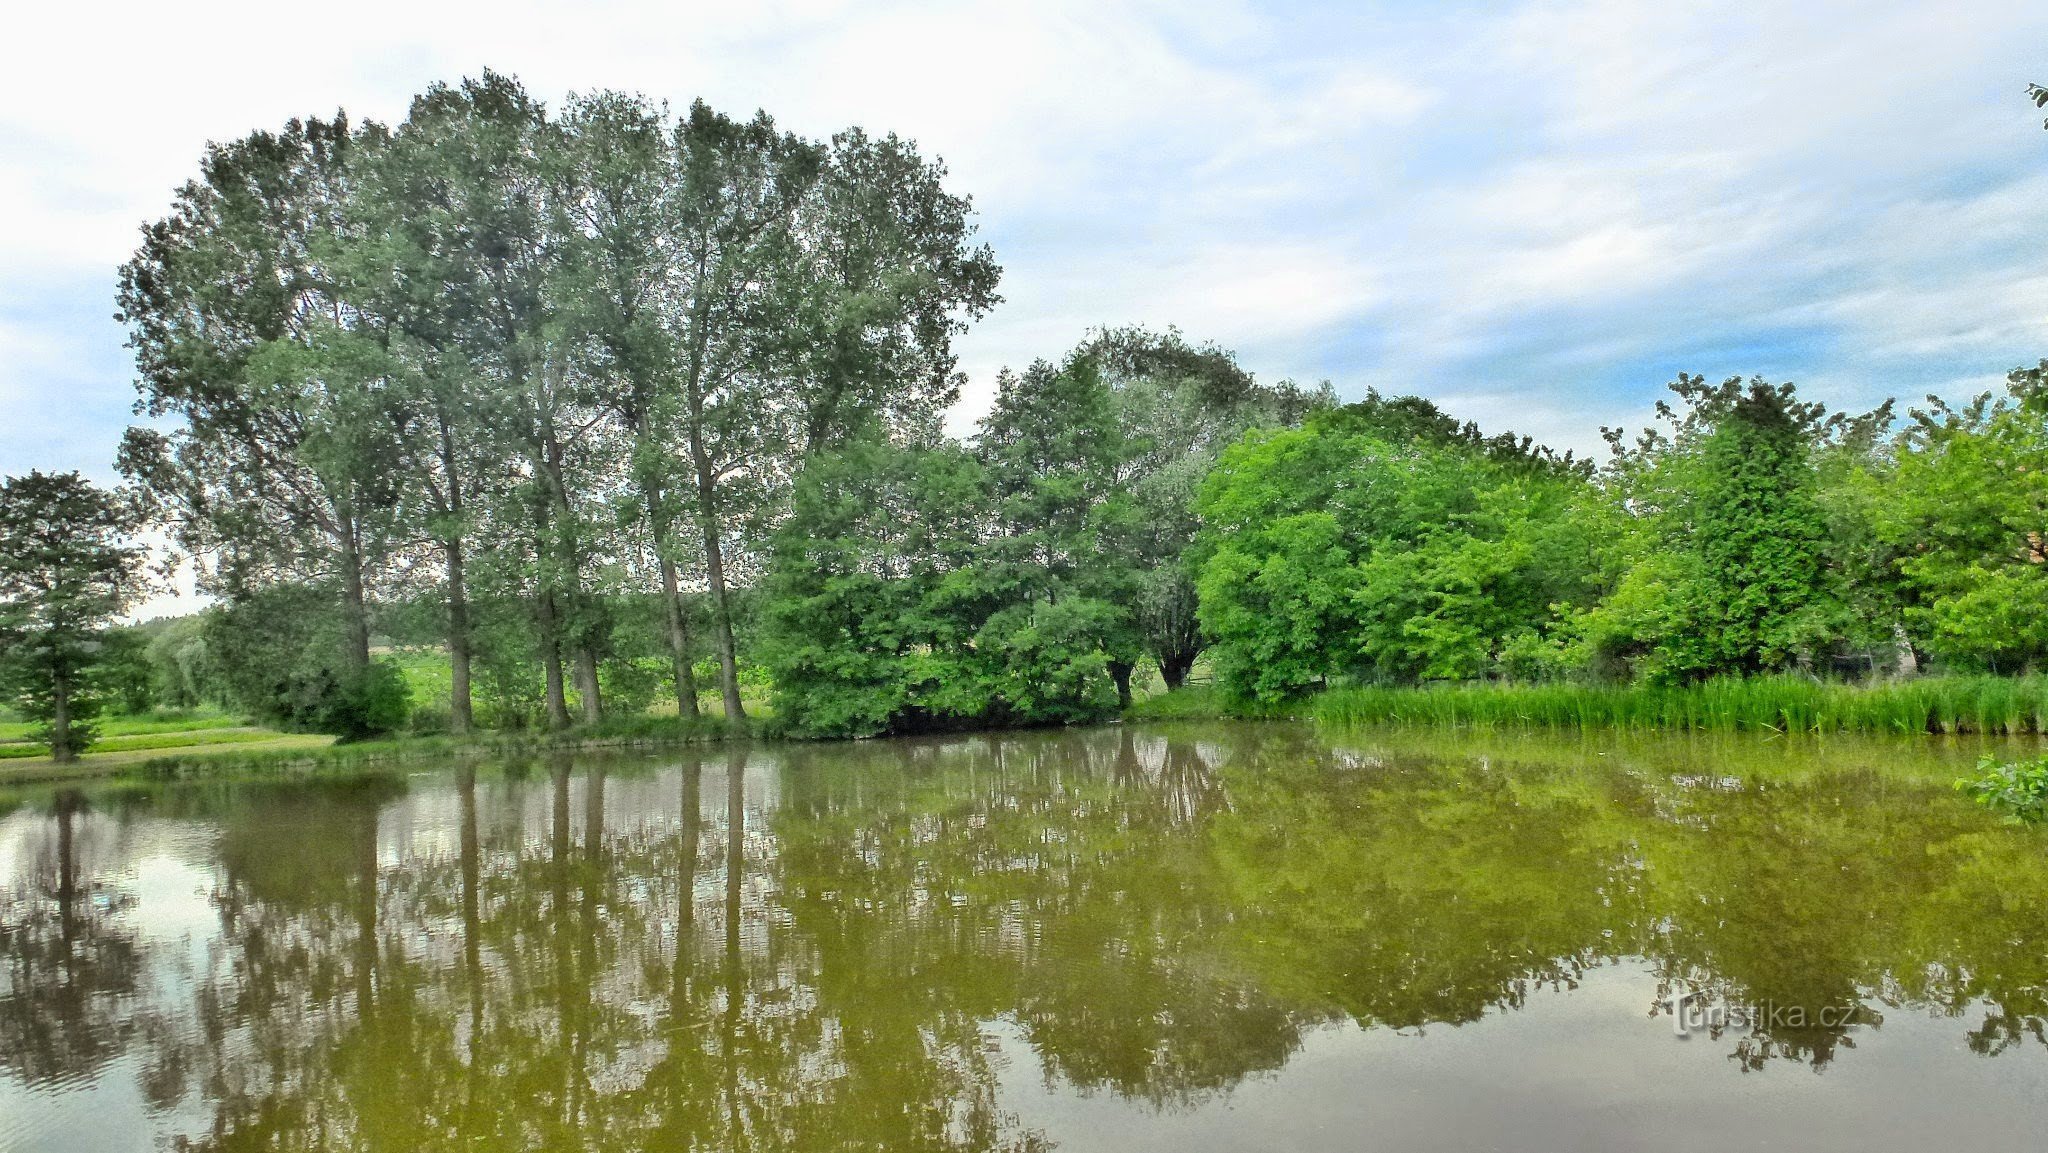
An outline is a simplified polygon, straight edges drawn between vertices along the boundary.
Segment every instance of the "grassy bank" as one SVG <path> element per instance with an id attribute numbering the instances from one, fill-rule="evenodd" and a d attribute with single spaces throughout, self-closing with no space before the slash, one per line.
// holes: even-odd
<path id="1" fill-rule="evenodd" d="M 2048 734 L 2048 677 L 1938 676 L 1868 686 L 1820 682 L 1793 676 L 1714 680 L 1683 686 L 1543 684 L 1444 685 L 1415 688 L 1354 687 L 1328 691 L 1288 706 L 1241 706 L 1208 689 L 1191 689 L 1138 701 L 1126 715 L 1131 720 L 1242 716 L 1302 716 L 1333 724 L 1456 727 L 1909 734 L 1932 733 L 2016 736 Z"/>
<path id="2" fill-rule="evenodd" d="M 442 734 L 397 736 L 386 739 L 341 743 L 328 736 L 257 730 L 214 731 L 189 734 L 190 739 L 164 744 L 116 749 L 106 740 L 73 764 L 57 765 L 46 757 L 0 761 L 0 784 L 55 781 L 114 776 L 145 777 L 224 775 L 292 769 L 346 768 L 363 765 L 582 750 L 680 747 L 748 737 L 750 730 L 729 728 L 721 718 L 704 718 L 686 723 L 673 717 L 645 716 L 555 732 L 482 732 L 464 738 Z"/>
<path id="3" fill-rule="evenodd" d="M 257 739 L 249 734 L 276 735 L 270 730 L 256 728 L 237 715 L 214 709 L 164 710 L 137 716 L 120 715 L 103 718 L 99 724 L 100 736 L 93 749 L 111 751 L 172 747 L 189 744 L 228 743 Z M 48 748 L 33 738 L 35 725 L 20 720 L 0 720 L 0 761 L 47 757 Z"/>
<path id="4" fill-rule="evenodd" d="M 288 768 L 342 768 L 370 764 L 452 760 L 463 757 L 501 756 L 603 749 L 654 749 L 716 743 L 750 737 L 750 729 L 728 725 L 721 718 L 704 717 L 690 723 L 671 717 L 647 716 L 609 721 L 554 733 L 526 732 L 485 732 L 463 737 L 442 734 L 399 737 L 289 749 L 264 748 L 208 750 L 188 749 L 139 761 L 120 770 L 123 775 L 167 777 L 197 774 L 226 774 Z"/>

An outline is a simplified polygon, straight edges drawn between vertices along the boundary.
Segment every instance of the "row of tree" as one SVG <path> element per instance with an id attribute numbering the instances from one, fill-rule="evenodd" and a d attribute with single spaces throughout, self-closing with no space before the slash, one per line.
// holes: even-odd
<path id="1" fill-rule="evenodd" d="M 998 271 L 987 250 L 970 246 L 969 207 L 908 141 L 850 130 L 819 142 L 694 106 L 678 117 L 637 97 L 600 92 L 549 111 L 509 78 L 491 75 L 422 94 L 399 126 L 313 120 L 215 147 L 121 273 L 120 315 L 131 327 L 145 412 L 160 421 L 127 434 L 119 460 L 230 605 L 255 605 L 284 588 L 338 604 L 337 637 L 296 637 L 321 651 L 290 655 L 276 697 L 342 701 L 340 724 L 374 728 L 395 688 L 370 653 L 376 604 L 435 597 L 454 671 L 448 723 L 459 733 L 472 725 L 474 662 L 493 643 L 542 668 L 545 724 L 602 716 L 609 593 L 660 590 L 677 708 L 696 715 L 696 646 L 684 588 L 702 590 L 725 715 L 742 716 L 733 601 L 758 529 L 809 457 L 858 436 L 930 437 L 958 388 L 950 339 L 994 301 Z M 305 605 L 271 606 L 260 617 L 303 618 Z M 522 617 L 511 642 L 489 617 Z M 243 629 L 252 645 L 279 630 Z"/>
<path id="2" fill-rule="evenodd" d="M 1323 414 L 1297 430 L 1254 432 L 1229 449 L 1200 492 L 1199 593 L 1220 679 L 1236 693 L 1272 701 L 1331 683 L 1574 677 L 1678 681 L 1794 670 L 1823 676 L 1913 673 L 1930 661 L 1947 668 L 2018 674 L 2048 657 L 2048 551 L 2048 366 L 2012 372 L 2005 390 L 1956 407 L 1936 399 L 1896 421 L 1891 403 L 1853 417 L 1798 399 L 1791 384 L 1681 377 L 1659 409 L 1662 424 L 1632 440 L 1607 429 L 1611 457 L 1598 467 L 1510 437 L 1484 438 L 1414 398 L 1367 401 Z"/>
<path id="3" fill-rule="evenodd" d="M 549 110 L 506 76 L 428 90 L 397 127 L 312 119 L 214 148 L 121 273 L 120 316 L 130 327 L 146 424 L 123 438 L 121 494 L 34 473 L 0 493 L 7 666 L 26 710 L 62 730 L 110 691 L 108 622 L 135 597 L 143 562 L 129 535 L 144 522 L 165 527 L 219 603 L 198 626 L 142 646 L 168 699 L 212 698 L 284 725 L 359 735 L 395 728 L 416 712 L 399 669 L 373 657 L 373 637 L 446 649 L 446 727 L 588 724 L 668 698 L 687 721 L 710 683 L 728 723 L 744 718 L 744 682 L 772 685 L 780 724 L 811 735 L 1078 721 L 1113 712 L 1147 664 L 1176 689 L 1203 655 L 1231 695 L 1273 701 L 1332 684 L 1575 676 L 1682 680 L 1783 670 L 1867 673 L 1941 664 L 2016 672 L 2046 654 L 2048 396 L 2043 370 L 2015 372 L 2004 395 L 1911 413 L 1830 414 L 1784 385 L 1681 377 L 1656 429 L 1633 440 L 1609 430 L 1611 460 L 1597 466 L 1508 435 L 1486 436 L 1421 400 L 1261 385 L 1224 350 L 1145 330 L 1099 330 L 1061 359 L 1002 374 L 991 411 L 965 441 L 941 428 L 960 386 L 951 340 L 997 300 L 994 258 L 971 241 L 970 205 L 908 141 L 850 130 L 817 142 L 695 105 L 681 116 L 634 96 L 600 92 Z"/>

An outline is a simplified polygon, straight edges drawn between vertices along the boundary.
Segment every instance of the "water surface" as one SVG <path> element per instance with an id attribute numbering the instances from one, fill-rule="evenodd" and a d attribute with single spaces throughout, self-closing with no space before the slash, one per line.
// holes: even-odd
<path id="1" fill-rule="evenodd" d="M 382 776 L 44 790 L 0 802 L 0 1150 L 1051 1149 L 2038 1149 L 2048 1142 L 2048 834 L 2006 826 L 1961 802 L 1948 785 L 1974 749 L 1937 744 L 1344 736 L 1284 725 L 1208 725 L 620 757 L 493 762 Z"/>

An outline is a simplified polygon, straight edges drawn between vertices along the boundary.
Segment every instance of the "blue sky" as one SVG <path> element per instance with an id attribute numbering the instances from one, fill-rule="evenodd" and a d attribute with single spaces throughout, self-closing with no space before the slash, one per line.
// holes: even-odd
<path id="1" fill-rule="evenodd" d="M 2048 74 L 2048 13 L 2016 3 L 1584 4 L 883 3 L 438 5 L 365 0 L 342 9 L 264 4 L 50 5 L 10 17 L 10 57 L 0 69 L 0 473 L 75 467 L 105 478 L 134 393 L 121 328 L 110 319 L 116 267 L 210 140 L 332 109 L 393 120 L 423 85 L 492 67 L 517 74 L 544 97 L 605 86 L 771 114 L 816 136 L 851 123 L 911 136 L 947 161 L 1005 268 L 1004 303 L 962 343 L 965 422 L 984 404 L 997 367 L 1059 354 L 1096 323 L 1170 324 L 1235 348 L 1256 373 L 1431 396 L 1458 415 L 1586 451 L 1602 424 L 1637 423 L 1677 371 L 1790 378 L 1838 407 L 1979 390 L 2048 352 L 2048 140 L 2023 88 Z"/>

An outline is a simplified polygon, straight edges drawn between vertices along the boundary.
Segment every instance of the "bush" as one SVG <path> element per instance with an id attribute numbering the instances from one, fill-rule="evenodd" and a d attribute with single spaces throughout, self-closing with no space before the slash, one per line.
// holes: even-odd
<path id="1" fill-rule="evenodd" d="M 2048 818 L 2048 755 L 2021 762 L 2001 762 L 1994 756 L 1987 754 L 1979 760 L 1975 776 L 1958 779 L 1955 786 L 1985 808 L 2001 812 L 2016 820 L 2031 823 Z"/>
<path id="2" fill-rule="evenodd" d="M 410 712 L 410 690 L 403 672 L 390 661 L 375 660 L 354 677 L 344 677 L 326 702 L 324 713 L 314 727 L 319 731 L 333 733 L 345 741 L 359 740 L 391 733 L 405 726 Z"/>

